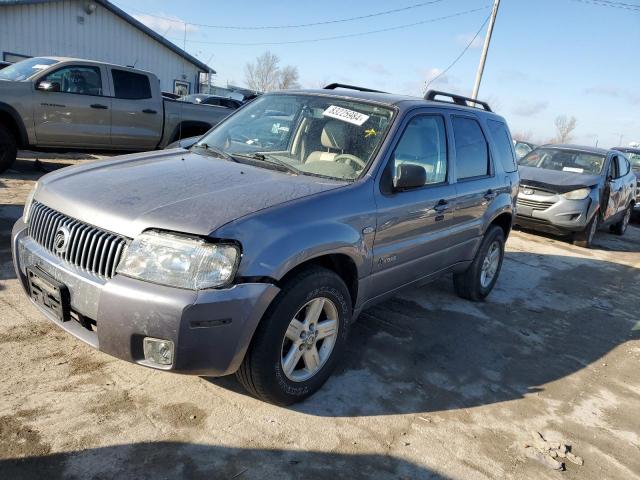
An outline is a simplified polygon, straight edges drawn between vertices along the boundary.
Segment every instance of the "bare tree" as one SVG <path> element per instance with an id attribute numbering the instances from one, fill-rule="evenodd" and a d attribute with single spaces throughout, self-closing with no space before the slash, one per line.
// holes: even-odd
<path id="1" fill-rule="evenodd" d="M 555 125 L 557 132 L 555 139 L 554 139 L 556 143 L 568 143 L 572 138 L 572 132 L 575 130 L 577 123 L 576 117 L 572 116 L 568 119 L 566 115 L 561 115 L 555 118 Z"/>
<path id="2" fill-rule="evenodd" d="M 299 74 L 296 66 L 285 66 L 280 70 L 279 81 L 279 88 L 284 90 L 285 89 L 292 89 L 300 87 L 298 80 L 299 80 Z"/>
<path id="3" fill-rule="evenodd" d="M 253 90 L 265 92 L 278 89 L 297 88 L 299 75 L 297 67 L 291 66 L 279 67 L 280 57 L 268 51 L 257 57 L 256 62 L 245 64 L 245 81 L 248 87 Z"/>
<path id="4" fill-rule="evenodd" d="M 532 131 L 529 130 L 525 131 L 518 131 L 513 133 L 512 136 L 514 140 L 519 141 L 534 143 L 533 140 L 533 136 Z"/>

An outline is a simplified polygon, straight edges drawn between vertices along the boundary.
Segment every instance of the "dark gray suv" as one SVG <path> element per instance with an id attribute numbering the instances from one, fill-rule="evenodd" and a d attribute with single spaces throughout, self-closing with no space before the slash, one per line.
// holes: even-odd
<path id="1" fill-rule="evenodd" d="M 456 291 L 467 299 L 482 300 L 496 284 L 513 218 L 519 180 L 511 136 L 504 119 L 491 112 L 488 104 L 434 91 L 419 99 L 333 84 L 322 90 L 266 94 L 234 113 L 189 148 L 137 154 L 60 170 L 43 177 L 29 197 L 23 217 L 14 225 L 12 242 L 15 268 L 30 298 L 49 319 L 80 339 L 113 356 L 153 368 L 198 375 L 221 376 L 235 372 L 240 382 L 256 397 L 278 404 L 288 404 L 305 398 L 321 386 L 341 358 L 350 324 L 362 310 L 406 287 L 452 273 Z"/>

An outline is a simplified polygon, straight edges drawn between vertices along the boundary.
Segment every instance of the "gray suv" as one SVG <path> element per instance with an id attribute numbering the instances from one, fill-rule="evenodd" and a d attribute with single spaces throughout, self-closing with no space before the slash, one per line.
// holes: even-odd
<path id="1" fill-rule="evenodd" d="M 238 110 L 189 148 L 129 155 L 96 163 L 66 168 L 42 177 L 25 206 L 24 216 L 13 226 L 12 245 L 16 271 L 32 301 L 50 320 L 85 342 L 113 356 L 153 368 L 217 377 L 233 373 L 254 396 L 281 405 L 297 402 L 317 390 L 340 361 L 350 325 L 362 310 L 389 297 L 401 288 L 423 283 L 452 272 L 456 291 L 465 298 L 479 301 L 489 294 L 497 280 L 513 218 L 519 179 L 508 125 L 484 103 L 434 91 L 422 99 L 333 84 L 321 90 L 266 94 Z"/>
<path id="2" fill-rule="evenodd" d="M 636 201 L 636 177 L 627 158 L 620 151 L 573 145 L 545 145 L 534 150 L 519 161 L 522 181 L 518 198 L 516 223 L 521 226 L 559 234 L 571 234 L 575 245 L 589 247 L 598 228 L 606 226 L 614 233 L 624 236 Z"/>

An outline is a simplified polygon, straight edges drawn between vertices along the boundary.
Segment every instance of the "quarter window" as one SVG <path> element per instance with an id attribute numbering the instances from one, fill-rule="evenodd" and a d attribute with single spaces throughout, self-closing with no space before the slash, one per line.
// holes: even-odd
<path id="1" fill-rule="evenodd" d="M 47 75 L 40 80 L 39 84 L 50 83 L 49 91 L 58 91 L 58 92 L 100 96 L 103 94 L 100 68 L 91 66 L 67 66 L 59 69 Z"/>
<path id="2" fill-rule="evenodd" d="M 152 97 L 149 78 L 145 75 L 121 70 L 113 69 L 112 72 L 113 84 L 114 82 L 115 97 L 123 99 L 147 99 Z"/>
<path id="3" fill-rule="evenodd" d="M 411 120 L 407 126 L 394 152 L 394 177 L 399 165 L 406 164 L 413 164 L 423 167 L 426 172 L 426 181 L 425 185 L 441 183 L 446 180 L 447 170 L 447 154 L 446 135 L 443 118 L 435 115 L 422 115 Z"/>
<path id="4" fill-rule="evenodd" d="M 506 125 L 501 122 L 493 120 L 488 120 L 487 123 L 488 124 L 490 133 L 493 138 L 496 149 L 495 152 L 505 172 L 513 172 L 517 171 L 517 166 L 512 145 L 513 145 L 511 138 Z"/>
<path id="5" fill-rule="evenodd" d="M 464 117 L 452 117 L 452 122 L 456 151 L 456 163 L 457 179 L 463 179 L 490 175 L 488 147 L 486 139 L 479 124 L 476 120 Z"/>

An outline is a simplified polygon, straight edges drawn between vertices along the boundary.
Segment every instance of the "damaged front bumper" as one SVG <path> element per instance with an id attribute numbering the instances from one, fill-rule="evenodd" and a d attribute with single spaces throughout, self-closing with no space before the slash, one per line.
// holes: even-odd
<path id="1" fill-rule="evenodd" d="M 229 288 L 194 291 L 158 285 L 117 275 L 106 281 L 80 269 L 49 252 L 28 236 L 26 224 L 20 218 L 14 226 L 12 234 L 13 265 L 25 291 L 29 295 L 27 268 L 36 268 L 67 288 L 70 316 L 63 322 L 48 309 L 31 300 L 45 316 L 69 333 L 97 349 L 120 359 L 152 367 L 188 374 L 220 376 L 232 373 L 239 367 L 255 330 L 268 306 L 280 290 L 277 286 L 267 283 L 248 283 L 233 285 Z M 145 357 L 143 344 L 146 337 L 172 341 L 175 349 L 172 363 L 168 365 L 153 365 Z"/>
<path id="2" fill-rule="evenodd" d="M 531 228 L 559 234 L 583 231 L 598 209 L 598 202 L 590 195 L 582 200 L 569 200 L 558 194 L 547 195 L 533 194 L 524 196 L 520 193 L 517 200 L 517 209 L 515 224 L 527 228 Z"/>

